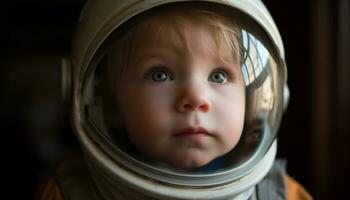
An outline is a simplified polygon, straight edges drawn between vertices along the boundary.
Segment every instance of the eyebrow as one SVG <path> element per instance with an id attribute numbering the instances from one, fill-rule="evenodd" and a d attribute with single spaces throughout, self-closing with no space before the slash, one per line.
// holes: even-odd
<path id="1" fill-rule="evenodd" d="M 166 47 L 162 48 L 152 49 L 149 48 L 145 50 L 141 51 L 144 52 L 140 55 L 138 55 L 134 61 L 136 65 L 137 65 L 142 62 L 148 60 L 156 59 L 160 57 L 173 58 L 181 57 L 181 50 L 178 48 L 165 48 Z"/>

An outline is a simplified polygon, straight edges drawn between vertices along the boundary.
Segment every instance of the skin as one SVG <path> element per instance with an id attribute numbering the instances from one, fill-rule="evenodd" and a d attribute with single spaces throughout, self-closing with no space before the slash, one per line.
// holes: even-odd
<path id="1" fill-rule="evenodd" d="M 220 52 L 214 40 L 209 26 L 190 18 L 183 24 L 180 33 L 184 38 L 180 44 L 168 38 L 171 33 L 166 30 L 159 31 L 162 23 L 162 19 L 153 18 L 148 23 L 147 27 L 141 27 L 136 37 L 134 48 L 130 55 L 129 65 L 123 70 L 123 74 L 118 82 L 117 103 L 121 120 L 127 131 L 132 142 L 145 156 L 180 169 L 191 169 L 203 166 L 218 157 L 230 151 L 238 143 L 243 128 L 245 108 L 245 86 L 237 62 L 233 57 L 230 48 L 225 45 L 220 46 Z M 223 52 L 222 56 L 217 54 Z"/>

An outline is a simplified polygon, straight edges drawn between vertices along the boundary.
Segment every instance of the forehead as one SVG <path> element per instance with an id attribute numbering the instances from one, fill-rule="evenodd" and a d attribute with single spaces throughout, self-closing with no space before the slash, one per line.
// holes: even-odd
<path id="1" fill-rule="evenodd" d="M 170 45 L 174 46 L 178 48 L 189 48 L 189 43 L 206 38 L 207 44 L 213 47 L 214 45 L 213 36 L 208 26 L 206 26 L 200 22 L 196 23 L 193 19 L 184 20 L 183 22 L 177 21 L 173 18 L 172 20 L 164 19 L 158 17 L 156 18 L 152 18 L 145 23 L 140 26 L 138 30 L 136 40 L 138 40 L 137 45 L 147 44 L 152 45 Z"/>
<path id="2" fill-rule="evenodd" d="M 219 29 L 210 25 L 207 19 L 188 13 L 180 13 L 173 12 L 165 14 L 153 16 L 146 20 L 137 27 L 136 32 L 135 39 L 133 43 L 133 49 L 137 52 L 142 52 L 146 50 L 151 50 L 155 47 L 160 48 L 172 48 L 172 50 L 180 52 L 197 52 L 201 53 L 205 52 L 210 55 L 222 58 L 225 57 L 233 57 L 233 52 L 222 37 L 224 33 Z"/>

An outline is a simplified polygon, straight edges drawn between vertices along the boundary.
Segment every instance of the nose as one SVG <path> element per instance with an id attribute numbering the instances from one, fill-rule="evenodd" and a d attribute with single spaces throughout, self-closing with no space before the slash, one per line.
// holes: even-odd
<path id="1" fill-rule="evenodd" d="M 176 109 L 180 112 L 184 113 L 186 112 L 197 111 L 197 110 L 205 113 L 209 111 L 211 108 L 211 102 L 208 97 L 205 88 L 202 87 L 198 85 L 187 85 L 181 90 L 183 90 L 180 94 L 180 95 L 176 103 Z"/>

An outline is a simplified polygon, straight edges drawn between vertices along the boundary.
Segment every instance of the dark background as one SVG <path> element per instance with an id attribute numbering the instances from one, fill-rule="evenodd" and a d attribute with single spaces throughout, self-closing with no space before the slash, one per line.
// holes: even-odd
<path id="1" fill-rule="evenodd" d="M 283 119 L 279 134 L 279 149 L 278 156 L 288 159 L 288 173 L 304 185 L 316 199 L 341 199 L 345 194 L 345 179 L 350 177 L 346 170 L 350 166 L 348 153 L 350 149 L 349 131 L 350 95 L 350 82 L 348 77 L 350 73 L 350 27 L 350 4 L 348 0 L 264 0 L 265 4 L 270 11 L 281 33 L 285 46 L 288 71 L 288 82 L 291 94 L 289 107 Z M 61 58 L 69 55 L 72 35 L 85 0 L 14 0 L 1 5 L 0 58 L 0 124 L 1 129 L 0 150 L 1 162 L 0 169 L 1 195 L 10 199 L 34 199 L 35 193 L 39 185 L 52 176 L 54 169 L 64 152 L 65 147 L 75 143 L 70 127 L 67 111 L 61 98 L 60 72 Z"/>

